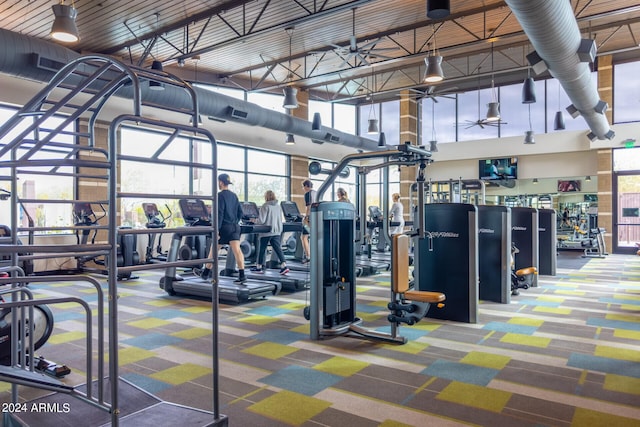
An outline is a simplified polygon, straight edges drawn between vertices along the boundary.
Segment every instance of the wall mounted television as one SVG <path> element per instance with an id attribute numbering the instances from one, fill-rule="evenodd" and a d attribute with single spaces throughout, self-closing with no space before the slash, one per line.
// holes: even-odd
<path id="1" fill-rule="evenodd" d="M 581 191 L 581 181 L 579 180 L 558 180 L 557 191 L 562 193 L 567 192 L 577 192 Z"/>
<path id="2" fill-rule="evenodd" d="M 479 160 L 479 178 L 483 180 L 494 180 L 513 179 L 517 179 L 518 171 L 518 161 L 517 157 L 510 157 L 508 158 L 498 158 Z"/>

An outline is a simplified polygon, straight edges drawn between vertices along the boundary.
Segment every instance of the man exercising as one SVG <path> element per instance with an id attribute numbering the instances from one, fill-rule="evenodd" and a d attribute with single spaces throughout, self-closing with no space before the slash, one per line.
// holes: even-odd
<path id="1" fill-rule="evenodd" d="M 219 175 L 218 180 L 219 191 L 218 194 L 218 223 L 219 245 L 228 244 L 234 255 L 238 266 L 239 276 L 234 282 L 237 283 L 242 283 L 246 282 L 244 266 L 244 258 L 240 246 L 240 240 L 241 228 L 239 224 L 242 218 L 243 214 L 242 208 L 236 194 L 230 191 L 228 187 L 232 184 L 231 180 L 228 174 L 224 173 Z M 209 264 L 202 271 L 201 278 L 206 281 L 211 280 L 211 265 Z"/>
<path id="2" fill-rule="evenodd" d="M 303 231 L 301 237 L 301 241 L 303 248 L 304 253 L 304 257 L 301 263 L 306 263 L 309 261 L 310 257 L 309 229 L 311 208 L 312 203 L 316 202 L 316 192 L 313 188 L 313 182 L 308 179 L 303 181 L 302 185 L 305 193 L 304 197 L 306 209 L 304 218 L 304 222 Z"/>

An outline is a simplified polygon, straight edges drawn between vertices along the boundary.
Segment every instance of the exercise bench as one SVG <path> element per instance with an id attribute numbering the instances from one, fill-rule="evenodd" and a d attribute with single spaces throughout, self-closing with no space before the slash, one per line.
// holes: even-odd
<path id="1" fill-rule="evenodd" d="M 405 323 L 408 325 L 412 325 L 420 321 L 427 313 L 432 304 L 436 304 L 437 308 L 444 308 L 445 294 L 437 292 L 415 290 L 410 288 L 409 271 L 409 236 L 402 234 L 392 236 L 392 276 L 391 280 L 392 292 L 392 300 L 388 305 L 388 309 L 393 312 L 387 316 L 389 321 L 396 324 Z"/>

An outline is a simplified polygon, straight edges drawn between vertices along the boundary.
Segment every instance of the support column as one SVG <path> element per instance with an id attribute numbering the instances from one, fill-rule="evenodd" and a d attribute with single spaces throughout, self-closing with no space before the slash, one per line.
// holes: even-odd
<path id="1" fill-rule="evenodd" d="M 400 115 L 399 120 L 400 138 L 399 140 L 401 144 L 408 141 L 413 145 L 419 145 L 418 142 L 419 111 L 418 104 L 413 93 L 407 89 L 400 92 Z M 402 167 L 400 177 L 400 200 L 403 204 L 405 221 L 413 220 L 409 208 L 410 204 L 411 186 L 415 181 L 417 171 L 417 167 Z"/>
<path id="2" fill-rule="evenodd" d="M 307 156 L 292 155 L 291 158 L 290 200 L 298 204 L 299 211 L 305 213 L 304 192 L 301 183 L 309 177 L 308 168 L 309 160 Z M 308 107 L 309 95 L 308 91 L 299 90 L 297 98 L 299 107 L 288 111 L 291 116 L 305 120 L 310 120 Z M 283 133 L 283 145 L 285 136 Z"/>
<path id="3" fill-rule="evenodd" d="M 607 248 L 612 249 L 614 216 L 613 209 L 613 167 L 612 150 L 611 148 L 597 150 L 598 204 L 598 226 L 606 229 L 605 242 Z M 605 114 L 609 123 L 613 123 L 613 76 L 612 55 L 598 56 L 598 90 L 601 100 L 605 101 L 609 106 Z"/>

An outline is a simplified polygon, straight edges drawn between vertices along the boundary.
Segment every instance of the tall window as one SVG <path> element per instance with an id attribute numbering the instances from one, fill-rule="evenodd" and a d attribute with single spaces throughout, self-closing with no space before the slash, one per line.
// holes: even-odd
<path id="1" fill-rule="evenodd" d="M 351 134 L 356 134 L 356 107 L 352 105 L 343 104 L 337 103 L 333 103 L 333 128 L 340 131 Z"/>
<path id="2" fill-rule="evenodd" d="M 640 121 L 640 89 L 637 84 L 637 78 L 640 73 L 640 62 L 633 62 L 629 63 L 615 64 L 613 71 L 614 77 L 613 111 L 614 123 L 625 123 L 629 122 Z"/>
<path id="3" fill-rule="evenodd" d="M 400 144 L 399 138 L 400 136 L 400 128 L 399 124 L 400 114 L 400 100 L 381 103 L 380 127 L 380 131 L 385 133 L 385 136 L 387 145 L 396 145 Z"/>
<path id="4" fill-rule="evenodd" d="M 18 196 L 23 199 L 60 200 L 72 200 L 74 196 L 74 180 L 72 176 L 64 176 L 73 172 L 71 167 L 56 168 L 56 173 L 45 173 L 52 168 L 32 167 L 20 167 L 25 172 L 20 174 L 18 184 Z M 32 218 L 35 226 L 42 227 L 68 226 L 72 224 L 72 209 L 71 204 L 59 203 L 31 203 L 20 207 L 19 226 L 28 226 L 28 215 Z M 71 151 L 65 148 L 44 148 L 37 152 L 31 159 L 60 159 Z M 0 200 L 0 223 L 11 224 L 11 208 L 8 201 Z M 17 108 L 5 106 L 0 106 L 0 123 L 4 123 L 16 113 Z M 22 125 L 0 140 L 0 144 L 8 143 L 28 126 L 26 119 Z M 60 125 L 63 120 L 62 116 L 53 116 L 44 123 L 43 128 L 52 129 Z M 73 136 L 66 134 L 58 134 L 53 138 L 52 142 L 71 144 L 75 142 Z M 0 181 L 0 188 L 6 191 L 10 191 L 10 181 Z M 70 124 L 63 131 L 73 133 L 75 124 Z M 0 170 L 1 175 L 9 175 L 9 169 Z M 30 133 L 24 139 L 34 139 L 34 134 Z M 41 131 L 40 138 L 46 137 L 47 132 Z M 10 153 L 0 160 L 10 160 Z M 18 158 L 25 150 L 17 150 Z M 22 208 L 26 209 L 27 216 Z"/>

